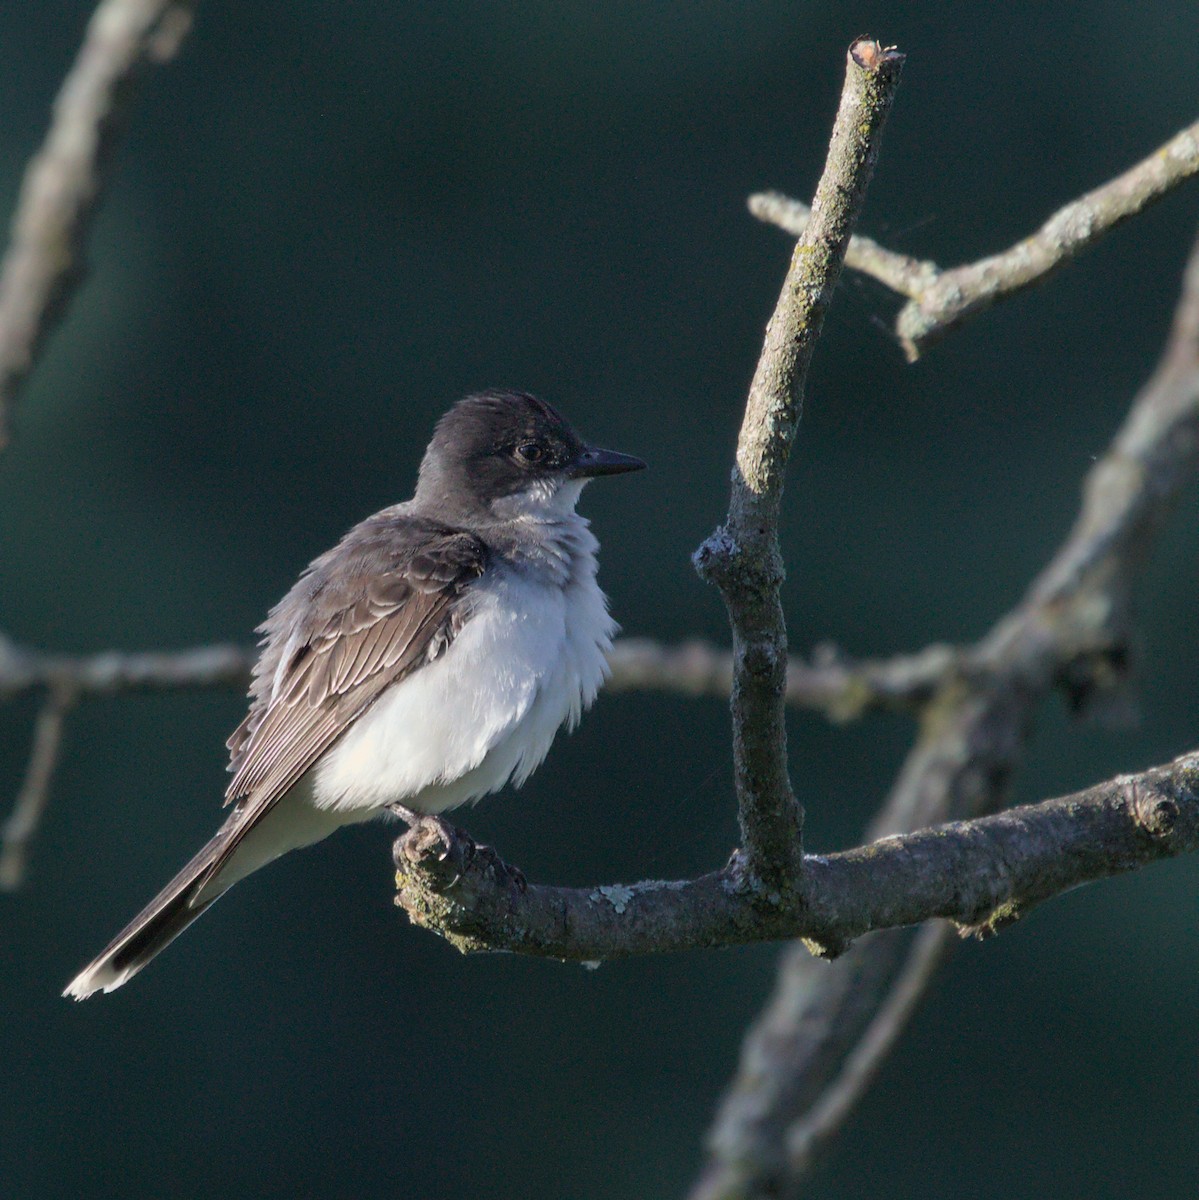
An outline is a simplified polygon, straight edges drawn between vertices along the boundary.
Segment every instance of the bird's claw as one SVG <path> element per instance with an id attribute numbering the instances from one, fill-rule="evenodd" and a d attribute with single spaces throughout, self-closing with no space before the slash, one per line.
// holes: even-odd
<path id="1" fill-rule="evenodd" d="M 459 869 L 443 887 L 447 890 L 458 885 L 466 873 L 476 869 L 483 874 L 489 873 L 498 884 L 515 886 L 522 895 L 527 891 L 527 880 L 521 869 L 507 865 L 492 846 L 475 842 L 470 835 L 438 815 L 418 813 L 399 804 L 392 804 L 391 811 L 409 824 L 409 830 L 399 839 L 405 855 L 411 862 L 416 863 L 427 856 L 429 851 L 440 844 L 439 861 L 453 860 Z"/>

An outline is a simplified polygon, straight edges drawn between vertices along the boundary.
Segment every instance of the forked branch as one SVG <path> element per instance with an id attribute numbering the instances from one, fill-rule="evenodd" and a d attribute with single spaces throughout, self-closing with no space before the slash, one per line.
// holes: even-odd
<path id="1" fill-rule="evenodd" d="M 746 869 L 743 883 L 771 902 L 786 905 L 793 896 L 802 863 L 802 811 L 789 782 L 784 707 L 788 639 L 779 595 L 784 573 L 777 532 L 784 478 L 802 407 L 807 371 L 878 154 L 882 133 L 899 80 L 904 56 L 873 41 L 859 40 L 848 51 L 846 78 L 824 169 L 814 199 L 811 220 L 795 248 L 750 389 L 738 442 L 727 521 L 695 553 L 699 574 L 720 587 L 729 615 L 733 638 L 734 678 L 731 698 L 734 776 Z"/>
<path id="2" fill-rule="evenodd" d="M 1126 172 L 1060 208 L 1040 228 L 1002 252 L 950 269 L 888 250 L 871 239 L 858 235 L 851 242 L 845 264 L 853 269 L 869 275 L 908 300 L 895 319 L 894 332 L 909 361 L 914 361 L 960 323 L 1045 279 L 1121 224 L 1199 173 L 1199 122 L 1187 127 Z M 799 237 L 813 218 L 808 206 L 774 191 L 752 195 L 748 202 L 752 214 Z"/>

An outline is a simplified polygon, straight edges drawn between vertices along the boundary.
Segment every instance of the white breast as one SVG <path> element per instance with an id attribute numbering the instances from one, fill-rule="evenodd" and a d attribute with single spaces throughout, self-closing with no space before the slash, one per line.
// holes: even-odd
<path id="1" fill-rule="evenodd" d="M 518 786 L 544 758 L 560 725 L 573 726 L 594 698 L 606 674 L 606 655 L 616 629 L 595 578 L 595 541 L 580 518 L 571 530 L 571 567 L 567 579 L 549 578 L 542 572 L 495 568 L 476 584 L 471 616 L 443 655 L 389 690 L 358 720 L 315 767 L 314 801 L 319 807 L 345 810 L 376 809 L 397 801 L 420 811 L 439 812 L 499 789 L 511 778 Z"/>

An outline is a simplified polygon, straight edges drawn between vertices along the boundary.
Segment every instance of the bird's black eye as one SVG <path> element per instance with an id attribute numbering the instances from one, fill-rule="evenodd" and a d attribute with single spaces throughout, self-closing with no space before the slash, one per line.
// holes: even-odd
<path id="1" fill-rule="evenodd" d="M 522 462 L 528 464 L 535 464 L 540 462 L 546 457 L 546 449 L 538 443 L 530 441 L 517 445 L 515 449 L 515 455 Z"/>

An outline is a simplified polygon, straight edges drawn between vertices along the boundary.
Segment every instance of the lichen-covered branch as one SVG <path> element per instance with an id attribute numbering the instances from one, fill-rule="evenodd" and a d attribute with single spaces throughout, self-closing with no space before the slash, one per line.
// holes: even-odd
<path id="1" fill-rule="evenodd" d="M 1199 755 L 1197 751 L 1139 775 L 1121 777 L 1068 797 L 885 839 L 846 852 L 805 858 L 800 903 L 792 907 L 764 906 L 743 885 L 744 860 L 739 853 L 724 870 L 692 880 L 572 889 L 531 884 L 440 818 L 426 817 L 396 842 L 397 900 L 414 923 L 432 928 L 464 951 L 499 950 L 566 960 L 587 961 L 786 938 L 804 938 L 836 954 L 865 933 L 945 917 L 971 930 L 994 930 L 1042 902 L 1076 886 L 1199 849 Z"/>
<path id="2" fill-rule="evenodd" d="M 785 905 L 795 886 L 802 859 L 802 813 L 788 778 L 784 709 L 787 639 L 780 597 L 783 569 L 776 531 L 784 477 L 801 410 L 806 373 L 877 156 L 882 132 L 900 76 L 904 56 L 863 39 L 849 48 L 845 83 L 826 162 L 814 199 L 812 219 L 796 246 L 752 382 L 738 442 L 727 521 L 698 550 L 694 559 L 701 575 L 719 586 L 728 609 L 733 636 L 734 678 L 731 700 L 735 783 L 747 870 L 743 881 L 760 896 Z"/>
<path id="3" fill-rule="evenodd" d="M 26 170 L 12 227 L 11 241 L 0 269 L 0 451 L 8 444 L 12 402 L 40 347 L 82 277 L 86 237 L 103 188 L 105 174 L 134 83 L 148 66 L 170 60 L 189 27 L 194 0 L 102 0 L 92 17 L 82 47 L 56 99 L 51 127 L 43 146 Z"/>
<path id="4" fill-rule="evenodd" d="M 895 333 L 909 361 L 914 361 L 964 320 L 1041 281 L 1112 230 L 1199 172 L 1199 122 L 1187 127 L 1125 173 L 1065 205 L 1033 233 L 1002 252 L 956 268 L 942 270 L 936 264 L 889 251 L 867 238 L 856 236 L 851 243 L 845 265 L 872 276 L 908 300 L 896 318 Z M 806 229 L 812 214 L 803 203 L 770 191 L 749 197 L 751 213 L 798 236 Z"/>

